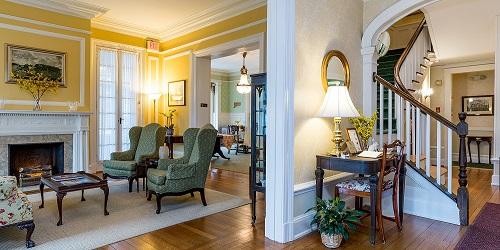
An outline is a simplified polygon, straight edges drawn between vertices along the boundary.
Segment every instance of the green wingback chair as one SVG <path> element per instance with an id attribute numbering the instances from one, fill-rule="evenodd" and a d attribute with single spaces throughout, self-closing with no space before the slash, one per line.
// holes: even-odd
<path id="1" fill-rule="evenodd" d="M 177 196 L 189 194 L 193 197 L 195 192 L 200 192 L 202 202 L 205 207 L 207 205 L 204 191 L 205 183 L 212 156 L 213 150 L 217 135 L 217 131 L 212 125 L 208 124 L 199 129 L 187 130 L 188 138 L 184 135 L 187 140 L 185 142 L 185 153 L 183 157 L 175 160 L 159 160 L 158 169 L 149 169 L 147 174 L 148 196 L 149 201 L 154 193 L 156 197 L 157 205 L 156 213 L 159 214 L 161 210 L 161 198 L 165 196 Z M 191 136 L 196 132 L 196 136 Z"/>
<path id="2" fill-rule="evenodd" d="M 136 173 L 136 165 L 147 159 L 155 159 L 159 158 L 159 147 L 164 143 L 166 131 L 166 128 L 156 123 L 152 123 L 144 127 L 137 126 L 130 129 L 129 133 L 130 143 L 131 145 L 129 150 L 122 152 L 115 152 L 111 154 L 111 159 L 103 161 L 103 178 L 109 178 L 128 179 L 129 183 L 129 192 L 131 192 L 133 181 L 136 180 L 137 184 L 137 191 L 139 188 L 139 182 Z"/>

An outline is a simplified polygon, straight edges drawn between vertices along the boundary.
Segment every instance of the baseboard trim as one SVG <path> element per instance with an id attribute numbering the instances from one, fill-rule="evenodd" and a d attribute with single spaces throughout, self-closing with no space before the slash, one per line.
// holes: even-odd
<path id="1" fill-rule="evenodd" d="M 500 175 L 492 175 L 492 181 L 491 185 L 498 186 L 500 186 Z"/>

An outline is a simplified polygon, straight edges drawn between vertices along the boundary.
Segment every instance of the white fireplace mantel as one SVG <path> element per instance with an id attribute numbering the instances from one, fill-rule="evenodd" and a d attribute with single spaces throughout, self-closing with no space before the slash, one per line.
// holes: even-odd
<path id="1" fill-rule="evenodd" d="M 80 171 L 89 171 L 89 120 L 91 113 L 85 112 L 29 111 L 0 110 L 0 136 L 35 135 L 68 134 L 73 134 L 73 172 Z"/>

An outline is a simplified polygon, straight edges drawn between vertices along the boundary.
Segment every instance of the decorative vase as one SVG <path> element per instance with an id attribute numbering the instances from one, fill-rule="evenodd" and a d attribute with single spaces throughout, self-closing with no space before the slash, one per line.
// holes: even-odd
<path id="1" fill-rule="evenodd" d="M 172 136 L 174 132 L 174 129 L 172 128 L 167 128 L 166 130 L 166 134 L 170 136 Z"/>
<path id="2" fill-rule="evenodd" d="M 36 99 L 35 98 L 34 103 L 33 111 L 40 111 L 42 110 L 41 107 L 40 103 L 40 99 Z"/>
<path id="3" fill-rule="evenodd" d="M 329 235 L 322 233 L 321 234 L 322 243 L 328 248 L 338 248 L 341 244 L 343 238 L 344 237 L 340 234 Z"/>

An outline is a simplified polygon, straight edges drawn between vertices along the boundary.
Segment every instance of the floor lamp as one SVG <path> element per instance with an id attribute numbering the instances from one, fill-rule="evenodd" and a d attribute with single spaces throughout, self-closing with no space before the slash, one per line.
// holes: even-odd
<path id="1" fill-rule="evenodd" d="M 157 92 L 153 92 L 155 93 L 150 93 L 149 96 L 152 100 L 153 98 L 153 103 L 154 113 L 153 111 L 154 117 L 153 116 L 154 122 L 157 122 L 156 107 L 156 101 L 161 97 L 161 93 Z"/>

